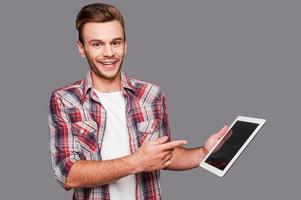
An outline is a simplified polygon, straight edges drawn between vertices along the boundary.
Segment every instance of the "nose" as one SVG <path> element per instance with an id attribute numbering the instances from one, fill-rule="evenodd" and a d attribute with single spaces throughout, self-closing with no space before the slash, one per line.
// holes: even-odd
<path id="1" fill-rule="evenodd" d="M 114 54 L 114 52 L 111 46 L 112 45 L 106 45 L 104 49 L 103 55 L 108 57 L 112 57 Z"/>

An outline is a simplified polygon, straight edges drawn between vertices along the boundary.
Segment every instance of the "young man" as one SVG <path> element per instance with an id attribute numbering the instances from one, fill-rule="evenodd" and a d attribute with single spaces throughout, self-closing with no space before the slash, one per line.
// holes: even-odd
<path id="1" fill-rule="evenodd" d="M 178 170 L 184 170 L 197 167 L 207 153 L 227 130 L 226 126 L 207 140 L 202 148 L 188 149 L 181 147 L 187 142 L 183 140 L 171 141 L 170 136 L 166 99 L 161 89 L 151 84 L 129 77 L 121 71 L 122 63 L 127 49 L 123 17 L 117 8 L 108 4 L 97 3 L 83 7 L 76 18 L 76 27 L 79 33 L 77 44 L 81 56 L 87 59 L 90 70 L 85 78 L 74 83 L 56 90 L 52 94 L 49 106 L 50 148 L 53 168 L 58 181 L 67 190 L 74 189 L 73 199 L 126 200 L 156 200 L 161 199 L 159 173 L 161 169 Z"/>

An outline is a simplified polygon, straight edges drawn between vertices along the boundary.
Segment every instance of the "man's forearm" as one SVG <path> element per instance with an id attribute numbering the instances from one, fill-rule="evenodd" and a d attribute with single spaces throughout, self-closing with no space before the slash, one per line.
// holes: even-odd
<path id="1" fill-rule="evenodd" d="M 175 148 L 171 162 L 171 164 L 165 169 L 177 171 L 186 170 L 198 167 L 201 161 L 203 160 L 207 153 L 204 149 L 205 148 L 201 147 L 191 149 L 187 149 L 182 147 L 177 147 L 179 148 Z"/>
<path id="2" fill-rule="evenodd" d="M 79 188 L 88 188 L 95 187 L 107 184 L 111 182 L 119 179 L 126 176 L 136 173 L 136 168 L 132 161 L 133 161 L 132 156 L 125 156 L 127 157 L 117 158 L 119 159 L 100 161 L 90 161 L 80 160 L 73 164 L 69 172 L 68 176 L 66 180 L 66 189 Z"/>
<path id="3" fill-rule="evenodd" d="M 100 161 L 90 161 L 80 160 L 74 163 L 71 168 L 67 177 L 65 185 L 66 189 L 77 188 L 89 188 L 104 185 L 129 175 L 145 171 L 147 172 L 159 170 L 166 168 L 170 164 L 170 160 L 174 148 L 181 146 L 188 142 L 182 140 L 167 142 L 169 137 L 163 137 L 144 143 L 134 154 L 120 158 L 112 160 Z"/>

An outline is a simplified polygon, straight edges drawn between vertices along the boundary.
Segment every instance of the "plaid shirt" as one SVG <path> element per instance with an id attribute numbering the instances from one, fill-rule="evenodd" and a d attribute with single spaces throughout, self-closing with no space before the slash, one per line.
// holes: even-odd
<path id="1" fill-rule="evenodd" d="M 105 130 L 106 118 L 106 112 L 94 90 L 92 90 L 92 80 L 89 72 L 85 78 L 65 87 L 56 90 L 52 93 L 49 105 L 50 148 L 53 168 L 57 179 L 61 185 L 65 188 L 65 181 L 71 167 L 77 160 L 102 160 L 101 155 L 101 148 Z M 146 141 L 151 140 L 154 135 L 161 137 L 165 135 L 170 136 L 170 132 L 168 124 L 168 115 L 165 95 L 160 88 L 149 83 L 143 82 L 129 77 L 121 72 L 121 90 L 125 98 L 126 106 L 127 124 L 130 141 L 130 148 L 132 155 Z M 136 187 L 136 200 L 156 200 L 161 199 L 160 178 L 160 174 L 158 170 L 151 172 L 144 172 L 135 174 L 137 184 Z M 74 189 L 73 199 L 105 200 L 109 200 L 109 189 L 108 185 L 92 188 L 78 188 Z"/>

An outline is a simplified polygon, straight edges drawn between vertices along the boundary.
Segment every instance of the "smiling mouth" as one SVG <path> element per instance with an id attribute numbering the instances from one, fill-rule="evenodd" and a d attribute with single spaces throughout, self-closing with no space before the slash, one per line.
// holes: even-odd
<path id="1" fill-rule="evenodd" d="M 117 63 L 119 61 L 117 60 L 107 60 L 105 61 L 99 61 L 99 63 L 101 63 L 103 65 L 113 65 Z"/>

